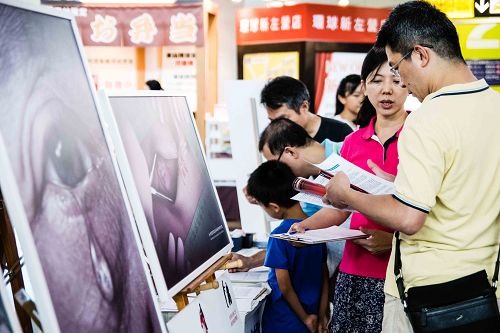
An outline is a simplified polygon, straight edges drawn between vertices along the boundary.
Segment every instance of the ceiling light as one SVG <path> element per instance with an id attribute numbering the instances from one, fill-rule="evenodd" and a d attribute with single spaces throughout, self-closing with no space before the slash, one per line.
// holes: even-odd
<path id="1" fill-rule="evenodd" d="M 344 6 L 344 7 L 349 5 L 349 0 L 339 0 L 338 3 L 339 6 Z"/>

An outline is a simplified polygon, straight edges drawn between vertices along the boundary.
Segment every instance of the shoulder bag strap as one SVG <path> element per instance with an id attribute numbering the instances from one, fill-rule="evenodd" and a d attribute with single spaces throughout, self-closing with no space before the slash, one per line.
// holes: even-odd
<path id="1" fill-rule="evenodd" d="M 396 239 L 395 254 L 394 270 L 394 274 L 396 278 L 396 282 L 401 301 L 404 307 L 404 308 L 406 312 L 407 307 L 406 296 L 403 277 L 402 272 L 402 265 L 400 251 L 400 246 L 399 231 L 396 231 L 395 234 Z"/>
<path id="2" fill-rule="evenodd" d="M 401 301 L 404 307 L 406 312 L 407 307 L 406 296 L 403 277 L 402 272 L 402 264 L 400 250 L 400 244 L 399 231 L 396 231 L 395 234 L 396 239 L 395 254 L 394 270 L 394 274 L 396 278 L 396 282 Z M 495 267 L 494 274 L 492 278 L 492 288 L 496 291 L 498 283 L 498 279 L 500 263 L 500 245 L 499 247 Z"/>

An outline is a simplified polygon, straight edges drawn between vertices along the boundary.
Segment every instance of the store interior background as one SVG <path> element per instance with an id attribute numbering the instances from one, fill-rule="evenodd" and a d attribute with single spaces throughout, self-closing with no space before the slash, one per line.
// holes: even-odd
<path id="1" fill-rule="evenodd" d="M 230 229 L 241 228 L 240 220 L 241 194 L 238 202 L 235 179 L 241 176 L 241 170 L 233 163 L 230 139 L 230 129 L 227 87 L 230 80 L 237 80 L 241 75 L 238 71 L 238 53 L 236 19 L 238 11 L 244 8 L 257 8 L 276 7 L 307 3 L 339 6 L 348 2 L 347 6 L 378 8 L 391 8 L 405 1 L 397 0 L 294 0 L 207 0 L 201 1 L 189 0 L 114 0 L 81 0 L 82 5 L 96 6 L 112 4 L 116 6 L 155 5 L 173 6 L 185 4 L 203 3 L 204 9 L 214 14 L 214 19 L 207 35 L 205 26 L 205 38 L 202 52 L 196 51 L 196 80 L 194 96 L 187 96 L 188 102 L 195 113 L 196 122 L 207 157 L 207 162 L 217 189 Z M 144 89 L 143 81 L 155 78 L 160 81 L 166 69 L 161 66 L 147 66 L 148 63 L 158 63 L 158 59 L 165 56 L 165 47 L 146 48 L 144 54 L 146 67 L 137 71 L 133 84 L 122 88 L 133 89 Z M 86 55 L 89 60 L 91 72 L 100 70 L 98 64 L 92 63 L 92 57 L 106 46 L 89 47 L 85 46 Z M 117 51 L 134 56 L 134 47 L 119 47 Z M 269 231 L 268 220 L 265 228 L 257 228 L 258 232 Z M 447 6 L 462 3 L 459 1 L 448 1 Z M 23 0 L 30 3 L 39 4 L 41 0 Z M 171 87 L 166 87 L 167 93 L 172 93 Z M 98 89 L 110 87 L 99 86 L 96 85 Z M 255 232 L 255 228 L 250 228 L 245 228 Z M 176 90 L 172 94 L 179 94 Z"/>

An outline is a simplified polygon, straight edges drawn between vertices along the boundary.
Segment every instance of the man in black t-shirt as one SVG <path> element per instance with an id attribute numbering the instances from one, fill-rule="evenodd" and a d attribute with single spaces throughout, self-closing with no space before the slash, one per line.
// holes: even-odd
<path id="1" fill-rule="evenodd" d="M 326 118 L 317 115 L 309 111 L 310 101 L 310 96 L 307 88 L 303 82 L 288 76 L 280 76 L 273 79 L 267 83 L 261 92 L 261 102 L 266 108 L 270 120 L 282 117 L 287 118 L 303 127 L 314 140 L 321 143 L 326 139 L 336 142 L 342 142 L 346 136 L 352 132 L 352 130 L 349 125 L 334 119 Z"/>

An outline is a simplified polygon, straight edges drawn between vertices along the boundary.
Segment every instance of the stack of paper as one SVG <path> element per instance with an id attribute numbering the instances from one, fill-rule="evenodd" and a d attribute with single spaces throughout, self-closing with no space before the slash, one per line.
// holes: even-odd
<path id="1" fill-rule="evenodd" d="M 237 304 L 238 310 L 241 312 L 249 312 L 253 310 L 270 292 L 269 288 L 264 286 L 260 287 L 252 286 L 240 286 L 236 283 L 233 287 Z"/>
<path id="2" fill-rule="evenodd" d="M 262 266 L 261 268 L 253 269 L 247 272 L 241 272 L 229 273 L 230 280 L 233 282 L 242 283 L 262 283 L 267 282 L 269 272 L 269 268 Z"/>
<path id="3" fill-rule="evenodd" d="M 324 243 L 334 241 L 342 240 L 364 238 L 370 236 L 358 230 L 348 229 L 337 226 L 333 226 L 328 228 L 312 230 L 308 230 L 303 233 L 288 233 L 276 234 L 270 235 L 270 237 L 307 244 L 311 244 Z"/>

